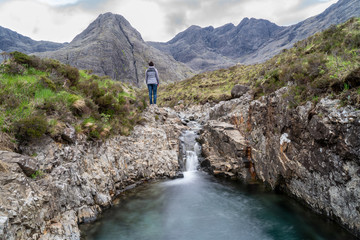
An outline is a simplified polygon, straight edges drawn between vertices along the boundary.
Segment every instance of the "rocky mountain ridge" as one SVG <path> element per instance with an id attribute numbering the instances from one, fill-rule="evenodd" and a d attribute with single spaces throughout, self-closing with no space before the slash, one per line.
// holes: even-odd
<path id="1" fill-rule="evenodd" d="M 322 13 L 316 16 L 307 19 L 297 24 L 286 27 L 281 27 L 266 20 L 245 18 L 236 27 L 232 24 L 227 24 L 218 28 L 209 27 L 203 28 L 197 26 L 193 26 L 180 33 L 171 40 L 165 43 L 149 42 L 149 44 L 172 55 L 177 60 L 185 63 L 189 66 L 196 70 L 204 71 L 217 69 L 234 65 L 238 63 L 249 64 L 265 61 L 278 53 L 283 49 L 290 48 L 293 44 L 329 27 L 330 25 L 342 23 L 351 18 L 360 16 L 360 4 L 359 0 L 339 0 L 337 3 L 332 5 Z"/>
<path id="2" fill-rule="evenodd" d="M 180 33 L 167 43 L 144 42 L 139 33 L 122 16 L 109 13 L 102 14 L 69 44 L 61 44 L 42 41 L 38 42 L 17 34 L 9 30 L 0 32 L 3 36 L 0 45 L 1 51 L 22 51 L 26 53 L 35 53 L 40 56 L 53 58 L 82 69 L 92 69 L 97 75 L 107 75 L 116 80 L 131 83 L 138 86 L 143 85 L 143 79 L 144 69 L 150 59 L 154 60 L 161 73 L 164 82 L 171 82 L 184 79 L 193 75 L 192 70 L 203 71 L 228 67 L 238 63 L 249 64 L 261 62 L 272 57 L 283 49 L 289 48 L 296 42 L 325 29 L 331 25 L 341 23 L 354 16 L 360 16 L 360 7 L 359 0 L 340 0 L 322 13 L 289 27 L 282 27 L 263 19 L 244 18 L 237 26 L 229 24 L 216 28 L 210 27 L 202 28 L 195 25 Z"/>
<path id="3" fill-rule="evenodd" d="M 58 43 L 47 41 L 36 41 L 28 37 L 22 35 L 9 29 L 0 26 L 0 52 L 6 52 L 19 51 L 27 54 L 35 52 L 53 51 L 61 48 L 67 45 L 67 43 Z"/>
<path id="4" fill-rule="evenodd" d="M 269 21 L 260 19 L 248 18 L 244 18 L 237 27 L 232 24 L 227 24 L 221 27 L 217 28 L 210 27 L 202 28 L 198 26 L 192 26 L 183 32 L 179 33 L 176 37 L 166 43 L 158 43 L 150 42 L 151 45 L 171 54 L 179 61 L 183 62 L 197 70 L 206 70 L 214 68 L 228 67 L 237 63 L 236 59 L 242 56 L 250 54 L 256 51 L 262 46 L 275 37 L 283 28 Z"/>
<path id="5" fill-rule="evenodd" d="M 58 43 L 47 41 L 36 41 L 28 37 L 22 35 L 16 32 L 6 28 L 0 26 L 0 52 L 8 52 L 19 51 L 27 54 L 35 52 L 53 51 L 61 48 L 67 45 L 67 43 Z M 0 62 L 4 61 L 0 54 Z"/>
<path id="6" fill-rule="evenodd" d="M 171 82 L 184 79 L 193 75 L 192 70 L 184 64 L 176 61 L 170 56 L 146 44 L 140 35 L 123 16 L 110 13 L 101 14 L 101 15 L 86 28 L 83 32 L 78 35 L 65 47 L 56 51 L 39 53 L 34 53 L 38 56 L 57 59 L 64 63 L 74 66 L 80 69 L 88 69 L 99 75 L 105 75 L 109 76 L 113 79 L 139 86 L 145 85 L 144 79 L 145 71 L 148 66 L 148 61 L 153 61 L 161 74 L 160 78 L 162 82 Z"/>

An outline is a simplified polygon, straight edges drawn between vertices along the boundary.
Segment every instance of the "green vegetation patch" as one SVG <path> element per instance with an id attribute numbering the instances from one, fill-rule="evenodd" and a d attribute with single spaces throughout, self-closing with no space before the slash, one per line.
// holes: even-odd
<path id="1" fill-rule="evenodd" d="M 43 59 L 18 52 L 1 54 L 7 59 L 0 66 L 0 116 L 1 132 L 14 142 L 21 144 L 48 135 L 58 141 L 64 141 L 61 137 L 64 129 L 68 126 L 73 126 L 78 134 L 85 134 L 92 140 L 102 139 L 114 134 L 123 134 L 128 135 L 140 119 L 140 114 L 146 106 L 144 98 L 128 85 L 112 80 L 107 77 L 100 77 L 92 74 L 91 71 L 79 70 L 68 65 L 62 64 L 58 61 L 50 59 Z"/>
<path id="2" fill-rule="evenodd" d="M 236 84 L 248 85 L 252 88 L 255 99 L 271 93 L 285 86 L 289 86 L 289 92 L 286 97 L 291 107 L 295 107 L 308 101 L 316 101 L 320 98 L 326 96 L 341 99 L 343 103 L 359 106 L 358 88 L 360 84 L 360 18 L 353 18 L 343 24 L 332 26 L 324 31 L 295 44 L 293 48 L 284 50 L 276 56 L 262 64 L 250 65 L 237 65 L 230 68 L 199 74 L 190 79 L 160 87 L 158 95 L 160 105 L 167 106 L 200 104 L 208 102 L 217 102 L 231 98 L 231 89 Z"/>

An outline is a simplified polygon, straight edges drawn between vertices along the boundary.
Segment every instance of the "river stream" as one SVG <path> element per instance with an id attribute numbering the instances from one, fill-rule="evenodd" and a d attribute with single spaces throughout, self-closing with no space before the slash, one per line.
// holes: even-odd
<path id="1" fill-rule="evenodd" d="M 94 223 L 81 226 L 82 238 L 89 240 L 215 240 L 224 239 L 255 240 L 323 240 L 350 240 L 356 238 L 331 221 L 317 215 L 313 213 L 289 197 L 265 190 L 263 185 L 249 185 L 218 179 L 198 170 L 198 157 L 201 151 L 200 147 L 195 140 L 199 126 L 193 124 L 192 129 L 184 133 L 181 138 L 186 170 L 184 174 L 184 178 L 153 183 L 141 186 L 127 192 L 120 198 L 118 204 L 103 213 L 101 217 Z"/>

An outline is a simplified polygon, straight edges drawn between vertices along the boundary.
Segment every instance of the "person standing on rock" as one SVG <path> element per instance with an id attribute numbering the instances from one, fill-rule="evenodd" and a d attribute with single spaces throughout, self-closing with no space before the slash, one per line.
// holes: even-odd
<path id="1" fill-rule="evenodd" d="M 156 104 L 157 92 L 157 88 L 159 84 L 159 75 L 157 70 L 154 66 L 154 64 L 152 61 L 149 63 L 149 67 L 146 71 L 145 75 L 146 83 L 148 87 L 149 93 L 150 104 Z"/>

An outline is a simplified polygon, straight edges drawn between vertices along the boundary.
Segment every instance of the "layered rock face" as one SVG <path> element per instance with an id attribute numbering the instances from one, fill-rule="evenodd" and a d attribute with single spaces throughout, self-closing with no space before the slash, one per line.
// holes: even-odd
<path id="1" fill-rule="evenodd" d="M 103 209 L 109 207 L 116 196 L 125 190 L 134 186 L 138 183 L 149 180 L 166 177 L 174 178 L 179 169 L 178 158 L 179 147 L 178 140 L 180 133 L 184 127 L 173 110 L 152 108 L 144 113 L 144 124 L 137 126 L 129 137 L 119 136 L 107 140 L 103 142 L 87 142 L 79 137 L 73 145 L 64 145 L 57 143 L 50 139 L 45 139 L 23 148 L 24 155 L 4 151 L 0 151 L 0 238 L 9 240 L 16 239 L 64 239 L 71 240 L 80 239 L 78 224 L 94 220 Z"/>
<path id="2" fill-rule="evenodd" d="M 260 180 L 267 183 L 272 188 L 284 191 L 305 203 L 317 212 L 325 215 L 340 223 L 358 236 L 360 235 L 360 111 L 351 107 L 341 107 L 339 100 L 322 99 L 316 104 L 309 102 L 305 105 L 294 108 L 289 108 L 289 103 L 283 97 L 287 90 L 286 86 L 269 96 L 253 101 L 251 91 L 237 99 L 220 103 L 212 108 L 202 134 L 202 139 L 205 159 L 201 166 L 215 174 L 248 181 Z"/>

